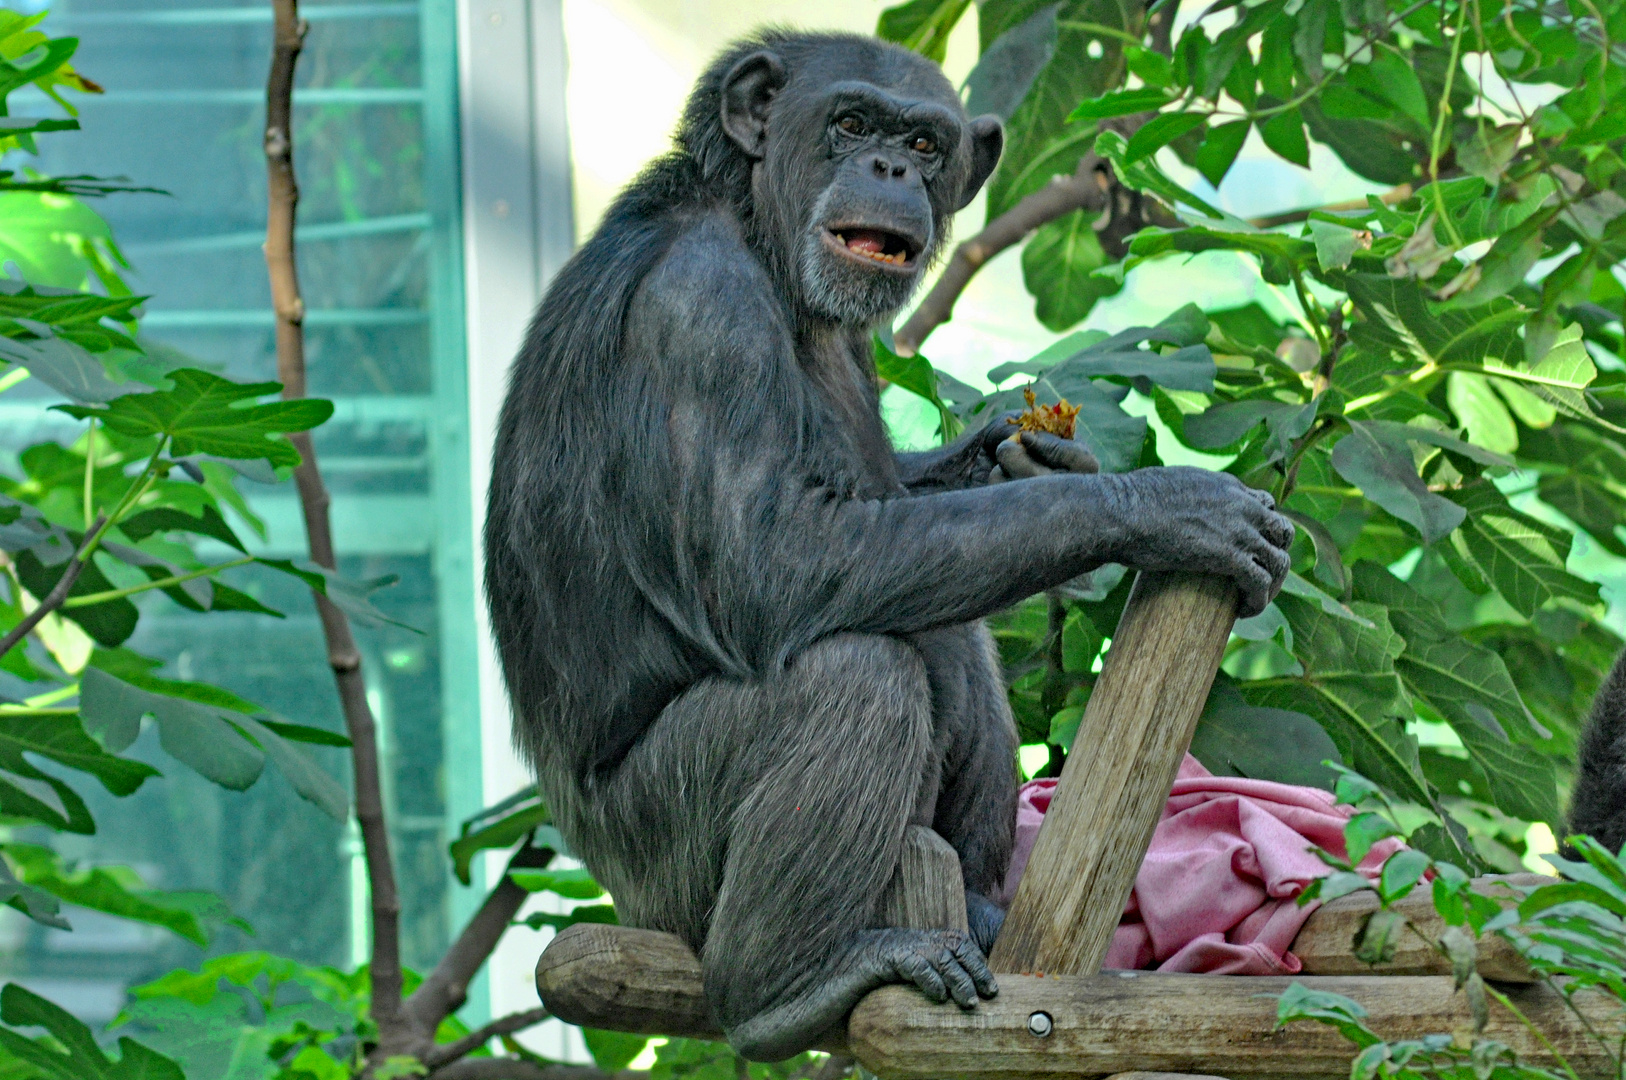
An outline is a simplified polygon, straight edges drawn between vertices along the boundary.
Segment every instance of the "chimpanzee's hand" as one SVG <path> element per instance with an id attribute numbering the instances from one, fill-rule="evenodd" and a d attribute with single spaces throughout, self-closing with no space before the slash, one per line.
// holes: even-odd
<path id="1" fill-rule="evenodd" d="M 1099 462 L 1083 444 L 1045 432 L 1021 432 L 1014 421 L 1021 413 L 1012 411 L 993 422 L 984 430 L 982 444 L 984 454 L 994 462 L 987 479 L 989 484 L 1062 472 L 1094 474 L 1099 471 Z"/>
<path id="2" fill-rule="evenodd" d="M 1295 533 L 1292 523 L 1277 511 L 1269 493 L 1248 487 L 1232 475 L 1191 467 L 1153 467 L 1107 477 L 1116 496 L 1111 501 L 1115 526 L 1125 537 L 1111 560 L 1139 569 L 1207 572 L 1234 580 L 1241 595 L 1241 616 L 1257 615 L 1278 593 L 1290 567 L 1288 549 Z"/>

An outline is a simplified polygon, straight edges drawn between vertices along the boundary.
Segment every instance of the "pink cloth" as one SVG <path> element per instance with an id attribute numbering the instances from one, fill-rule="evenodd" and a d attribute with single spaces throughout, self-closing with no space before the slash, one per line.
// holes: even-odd
<path id="1" fill-rule="evenodd" d="M 1299 907 L 1294 899 L 1310 881 L 1331 871 L 1310 849 L 1313 845 L 1342 856 L 1346 850 L 1342 831 L 1352 812 L 1324 790 L 1265 781 L 1213 776 L 1190 754 L 1185 757 L 1103 967 L 1120 969 L 1153 968 L 1159 971 L 1257 975 L 1295 974 L 1303 967 L 1288 948 L 1317 903 Z M 1057 781 L 1042 778 L 1023 785 L 1019 793 L 1015 852 L 999 902 L 1008 905 L 1024 870 Z M 1357 869 L 1375 880 L 1385 859 L 1404 845 L 1392 837 L 1376 844 Z"/>

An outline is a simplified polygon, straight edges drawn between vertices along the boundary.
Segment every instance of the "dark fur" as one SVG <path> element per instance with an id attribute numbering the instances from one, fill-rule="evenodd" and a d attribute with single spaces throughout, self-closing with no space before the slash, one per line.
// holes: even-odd
<path id="1" fill-rule="evenodd" d="M 1617 660 L 1595 697 L 1591 715 L 1580 740 L 1576 783 L 1571 802 L 1568 832 L 1589 835 L 1613 852 L 1620 853 L 1626 844 L 1626 652 Z"/>
<path id="2" fill-rule="evenodd" d="M 517 716 L 515 733 L 564 836 L 614 895 L 624 922 L 677 932 L 702 953 L 708 998 L 730 1039 L 747 1057 L 781 1058 L 808 1046 L 874 985 L 903 980 L 968 1007 L 994 990 L 976 946 L 957 934 L 878 927 L 876 911 L 910 822 L 929 824 L 959 850 L 967 889 L 986 895 L 998 887 L 1011 854 L 1015 733 L 983 616 L 1107 561 L 1211 570 L 1235 578 L 1256 611 L 1285 575 L 1290 526 L 1232 478 L 1197 470 L 1155 469 L 1122 476 L 1052 475 L 983 487 L 1002 428 L 924 455 L 893 455 L 879 417 L 866 320 L 834 317 L 797 255 L 814 206 L 838 197 L 844 160 L 808 111 L 833 82 L 856 80 L 954 112 L 963 135 L 913 192 L 928 203 L 932 249 L 993 163 L 985 141 L 974 140 L 950 84 L 919 56 L 865 38 L 773 32 L 742 42 L 714 62 L 691 98 L 672 154 L 655 162 L 620 198 L 547 292 L 516 363 L 497 441 L 486 535 L 488 599 Z M 760 50 L 771 50 L 789 78 L 773 99 L 765 153 L 756 162 L 718 120 L 730 72 Z M 973 902 L 988 935 L 987 905 Z"/>

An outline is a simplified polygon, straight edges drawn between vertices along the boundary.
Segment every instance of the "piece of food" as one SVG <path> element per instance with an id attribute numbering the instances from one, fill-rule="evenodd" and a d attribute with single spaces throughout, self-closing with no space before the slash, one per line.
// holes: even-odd
<path id="1" fill-rule="evenodd" d="M 1040 405 L 1036 403 L 1036 396 L 1031 386 L 1024 389 L 1024 396 L 1029 408 L 1014 420 L 1020 431 L 1041 431 L 1050 433 L 1065 439 L 1073 439 L 1077 415 L 1082 406 L 1072 405 L 1064 398 L 1054 405 Z"/>

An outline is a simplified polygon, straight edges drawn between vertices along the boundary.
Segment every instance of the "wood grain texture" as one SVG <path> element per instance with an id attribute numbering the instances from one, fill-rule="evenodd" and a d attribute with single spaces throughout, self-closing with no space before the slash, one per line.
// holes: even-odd
<path id="1" fill-rule="evenodd" d="M 627 927 L 579 923 L 562 930 L 541 954 L 536 969 L 536 986 L 542 1001 L 552 1014 L 572 1024 L 619 1031 L 716 1040 L 724 1037 L 705 999 L 700 960 L 684 942 L 673 934 Z"/>
<path id="2" fill-rule="evenodd" d="M 931 829 L 919 826 L 910 826 L 907 831 L 898 869 L 881 907 L 881 925 L 918 929 L 951 929 L 969 931 L 961 868 L 957 853 L 949 843 Z"/>
<path id="3" fill-rule="evenodd" d="M 1446 929 L 1433 906 L 1431 893 L 1421 888 L 1392 906 L 1408 918 L 1427 939 L 1409 932 L 1399 936 L 1392 961 L 1370 966 L 1353 954 L 1353 940 L 1366 918 L 1380 907 L 1375 893 L 1362 891 L 1322 905 L 1311 916 L 1292 943 L 1291 950 L 1301 961 L 1305 974 L 1332 975 L 1450 975 L 1451 963 L 1430 946 Z M 1529 983 L 1536 980 L 1526 963 L 1505 939 L 1493 934 L 1478 939 L 1478 969 L 1485 978 L 1502 982 Z M 1505 886 L 1554 883 L 1558 879 L 1535 874 L 1491 875 L 1476 880 L 1475 891 L 1514 903 L 1518 895 Z"/>
<path id="4" fill-rule="evenodd" d="M 1331 1027 L 1305 1021 L 1275 1030 L 1276 995 L 1293 982 L 1349 996 L 1369 1009 L 1368 1025 L 1388 1040 L 1452 1031 L 1469 1023 L 1467 1004 L 1447 976 L 1253 977 L 1114 972 L 1085 976 L 1000 976 L 1000 995 L 971 1012 L 932 1004 L 906 987 L 888 987 L 868 995 L 856 1009 L 849 1024 L 850 1053 L 884 1080 L 925 1080 L 946 1076 L 992 1080 L 1144 1071 L 1211 1074 L 1231 1078 L 1347 1077 L 1356 1048 Z M 1540 984 L 1506 988 L 1511 998 L 1583 1076 L 1604 1076 L 1609 1059 L 1555 992 Z M 1506 1010 L 1493 1002 L 1487 1036 L 1512 1046 L 1526 1062 L 1552 1067 L 1555 1058 Z M 1620 1015 L 1609 1018 L 1603 999 L 1589 994 L 1576 1003 L 1612 1039 L 1622 1036 Z M 1030 1017 L 1038 1011 L 1050 1016 L 1050 1034 L 1041 1038 L 1030 1031 Z"/>
<path id="5" fill-rule="evenodd" d="M 1099 969 L 1206 699 L 1236 615 L 1236 590 L 1230 582 L 1200 575 L 1142 574 L 1136 581 L 1086 709 L 1046 817 L 990 961 L 995 972 L 1093 973 Z"/>
<path id="6" fill-rule="evenodd" d="M 676 935 L 638 928 L 580 923 L 562 930 L 541 954 L 535 972 L 537 991 L 549 1011 L 566 1022 L 596 1028 L 656 1035 L 719 1040 L 724 1036 L 705 999 L 702 966 L 694 952 Z M 960 863 L 953 847 L 930 829 L 911 825 L 906 833 L 898 872 L 881 905 L 883 924 L 921 929 L 968 929 Z M 838 1034 L 826 1039 L 820 1048 L 839 1053 L 845 1040 Z"/>

